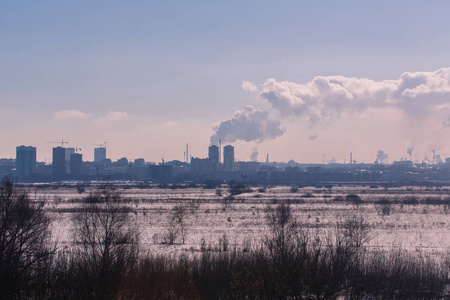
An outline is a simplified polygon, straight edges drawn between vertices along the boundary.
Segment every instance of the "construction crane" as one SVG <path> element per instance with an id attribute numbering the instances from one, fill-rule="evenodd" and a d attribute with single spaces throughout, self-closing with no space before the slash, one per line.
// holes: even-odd
<path id="1" fill-rule="evenodd" d="M 45 142 L 48 143 L 52 143 L 61 144 L 61 148 L 62 146 L 64 149 L 64 144 L 68 144 L 67 140 L 66 142 L 63 140 L 60 141 L 62 142 Z"/>
<path id="2" fill-rule="evenodd" d="M 104 144 L 96 144 L 94 145 L 99 146 L 105 148 L 106 148 L 106 142 L 102 143 Z M 80 148 L 80 150 L 81 150 L 81 149 Z"/>

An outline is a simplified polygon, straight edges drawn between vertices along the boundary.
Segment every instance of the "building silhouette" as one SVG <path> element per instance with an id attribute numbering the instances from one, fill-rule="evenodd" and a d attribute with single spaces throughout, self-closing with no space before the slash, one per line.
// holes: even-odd
<path id="1" fill-rule="evenodd" d="M 163 164 L 161 165 L 149 165 L 149 172 L 150 178 L 156 182 L 160 182 L 165 183 L 170 182 L 172 179 L 172 166 L 168 164 Z"/>
<path id="2" fill-rule="evenodd" d="M 234 147 L 230 145 L 228 145 L 223 148 L 223 167 L 225 172 L 233 172 L 234 170 Z"/>
<path id="3" fill-rule="evenodd" d="M 128 166 L 128 159 L 125 157 L 123 157 L 119 159 L 118 158 L 117 165 L 120 167 L 124 167 Z"/>
<path id="4" fill-rule="evenodd" d="M 94 162 L 97 163 L 101 163 L 105 161 L 106 159 L 106 148 L 104 147 L 99 147 L 94 149 Z"/>
<path id="5" fill-rule="evenodd" d="M 82 171 L 82 154 L 78 153 L 72 153 L 70 157 L 70 173 L 71 177 L 73 177 L 80 176 Z"/>
<path id="6" fill-rule="evenodd" d="M 71 158 L 71 155 L 75 153 L 75 148 L 69 147 L 71 148 L 65 148 L 65 160 L 68 162 L 70 162 Z"/>
<path id="7" fill-rule="evenodd" d="M 135 165 L 140 166 L 145 165 L 145 159 L 141 158 L 137 158 L 139 159 L 135 159 L 134 162 Z"/>
<path id="8" fill-rule="evenodd" d="M 219 160 L 219 147 L 216 145 L 211 145 L 210 147 L 209 145 L 208 157 L 213 161 L 218 162 Z"/>
<path id="9" fill-rule="evenodd" d="M 210 145 L 208 151 L 208 156 L 212 163 L 212 172 L 217 174 L 219 162 L 219 147 L 216 145 Z"/>
<path id="10" fill-rule="evenodd" d="M 212 159 L 208 158 L 192 158 L 191 161 L 191 173 L 196 174 L 201 174 L 206 177 L 210 178 L 214 171 Z"/>
<path id="11" fill-rule="evenodd" d="M 55 179 L 60 179 L 64 177 L 65 177 L 66 173 L 65 164 L 65 148 L 61 147 L 57 147 L 53 148 L 52 169 L 52 174 Z"/>
<path id="12" fill-rule="evenodd" d="M 16 166 L 17 176 L 22 178 L 23 177 L 27 177 L 35 174 L 36 168 L 36 148 L 31 146 L 25 146 L 24 145 L 16 147 Z"/>

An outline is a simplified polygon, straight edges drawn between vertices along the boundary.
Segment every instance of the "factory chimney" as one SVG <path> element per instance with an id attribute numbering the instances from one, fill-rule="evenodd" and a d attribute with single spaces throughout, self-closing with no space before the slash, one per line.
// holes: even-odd
<path id="1" fill-rule="evenodd" d="M 221 163 L 221 155 L 222 149 L 221 151 L 222 145 L 221 140 L 219 140 L 219 157 L 218 162 L 219 166 Z"/>

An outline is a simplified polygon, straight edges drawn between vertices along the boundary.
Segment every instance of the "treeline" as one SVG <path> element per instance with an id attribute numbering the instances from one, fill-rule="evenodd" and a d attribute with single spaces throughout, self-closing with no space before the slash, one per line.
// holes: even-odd
<path id="1" fill-rule="evenodd" d="M 71 249 L 59 249 L 50 243 L 50 220 L 44 212 L 44 202 L 32 201 L 26 193 L 18 189 L 8 180 L 4 180 L 0 187 L 0 299 L 274 299 L 427 299 L 441 299 L 449 296 L 445 292 L 448 281 L 449 264 L 398 250 L 386 251 L 367 251 L 363 244 L 369 239 L 370 229 L 363 218 L 350 218 L 338 226 L 332 234 L 321 235 L 303 228 L 296 223 L 289 205 L 283 204 L 268 206 L 265 213 L 269 231 L 260 244 L 244 251 L 234 247 L 222 247 L 211 250 L 204 249 L 199 255 L 187 256 L 155 256 L 139 248 L 139 233 L 129 222 L 130 211 L 122 206 L 120 194 L 107 187 L 88 196 L 73 219 L 74 235 Z"/>

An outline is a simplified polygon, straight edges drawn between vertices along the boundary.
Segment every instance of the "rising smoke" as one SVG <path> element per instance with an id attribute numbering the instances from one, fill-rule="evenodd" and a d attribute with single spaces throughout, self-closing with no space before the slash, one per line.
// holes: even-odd
<path id="1" fill-rule="evenodd" d="M 250 156 L 250 160 L 253 161 L 257 161 L 258 159 L 259 152 L 257 147 L 254 147 Z"/>
<path id="2" fill-rule="evenodd" d="M 415 147 L 411 146 L 407 148 L 407 154 L 409 155 L 409 159 L 412 160 L 412 156 L 414 149 L 414 148 Z"/>
<path id="3" fill-rule="evenodd" d="M 267 111 L 259 110 L 250 105 L 248 105 L 241 110 L 237 110 L 230 119 L 225 120 L 213 126 L 214 133 L 210 139 L 211 144 L 217 144 L 221 140 L 230 143 L 238 140 L 247 141 L 245 142 L 255 141 L 259 143 L 267 139 L 274 139 L 284 134 L 284 131 L 281 127 L 281 122 L 276 120 L 270 119 Z"/>
<path id="4" fill-rule="evenodd" d="M 386 163 L 388 159 L 388 155 L 383 150 L 379 150 L 377 153 L 377 155 L 376 160 L 380 163 Z"/>

